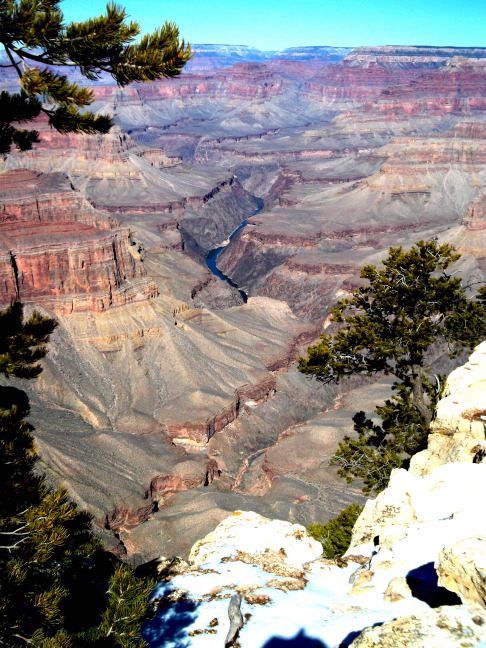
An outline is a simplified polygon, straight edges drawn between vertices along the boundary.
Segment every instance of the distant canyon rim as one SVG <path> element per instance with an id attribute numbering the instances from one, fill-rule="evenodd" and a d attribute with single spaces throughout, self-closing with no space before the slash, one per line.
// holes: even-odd
<path id="1" fill-rule="evenodd" d="M 64 484 L 77 503 L 91 512 L 106 545 L 135 564 L 161 556 L 186 555 L 192 545 L 237 508 L 306 524 L 331 518 L 352 501 L 362 501 L 359 484 L 347 486 L 327 464 L 340 439 L 352 429 L 351 416 L 360 409 L 369 412 L 389 394 L 390 381 L 355 379 L 346 384 L 326 386 L 296 372 L 295 361 L 327 326 L 331 305 L 359 285 L 362 265 L 382 262 L 390 246 L 410 247 L 416 240 L 433 238 L 453 244 L 462 257 L 454 269 L 469 283 L 485 284 L 486 262 L 486 48 L 418 47 L 298 48 L 268 53 L 244 47 L 195 45 L 196 55 L 178 79 L 119 88 L 103 78 L 95 87 L 96 111 L 114 116 L 116 126 L 106 136 L 60 135 L 39 118 L 34 125 L 42 139 L 31 152 L 13 152 L 0 162 L 0 301 L 5 306 L 14 298 L 59 320 L 41 376 L 30 384 L 14 383 L 28 392 L 41 466 L 53 483 Z M 216 266 L 231 282 L 216 277 L 205 264 L 208 252 L 223 245 Z M 0 90 L 14 90 L 18 81 L 3 67 Z M 456 366 L 438 352 L 434 364 L 444 373 Z"/>

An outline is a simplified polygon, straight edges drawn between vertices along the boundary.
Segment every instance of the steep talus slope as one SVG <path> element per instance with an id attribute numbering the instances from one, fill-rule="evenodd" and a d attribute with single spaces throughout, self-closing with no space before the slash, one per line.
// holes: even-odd
<path id="1" fill-rule="evenodd" d="M 423 462 L 417 454 L 415 470 L 394 469 L 388 487 L 374 500 L 369 500 L 355 526 L 350 547 L 341 560 L 320 559 L 321 549 L 302 527 L 277 519 L 268 519 L 246 509 L 236 511 L 192 547 L 187 562 L 160 559 L 151 565 L 161 578 L 156 592 L 159 602 L 157 617 L 144 629 L 151 646 L 176 647 L 180 641 L 193 648 L 215 645 L 215 636 L 222 642 L 231 626 L 227 611 L 236 608 L 242 613 L 237 638 L 241 648 L 255 648 L 283 644 L 362 648 L 428 646 L 444 648 L 483 646 L 486 641 L 486 596 L 484 588 L 486 537 L 486 522 L 480 512 L 486 478 L 484 417 L 471 418 L 470 404 L 482 398 L 486 367 L 486 342 L 479 346 L 466 365 L 453 372 L 447 382 L 448 395 L 440 402 L 427 456 L 435 458 L 435 464 L 424 470 L 416 470 Z M 472 441 L 484 451 L 480 459 L 474 452 L 453 456 L 448 449 L 452 438 L 464 448 Z M 176 632 L 168 621 L 175 613 L 179 618 Z"/>
<path id="2" fill-rule="evenodd" d="M 204 450 L 208 439 L 238 417 L 246 402 L 256 405 L 272 397 L 276 386 L 275 371 L 284 370 L 298 356 L 298 345 L 312 340 L 318 331 L 297 321 L 285 304 L 255 298 L 227 319 L 225 311 L 218 314 L 193 307 L 191 295 L 199 299 L 197 285 L 210 281 L 208 271 L 167 243 L 167 231 L 162 225 L 177 214 L 151 213 L 143 225 L 148 243 L 159 247 L 146 256 L 143 250 L 109 213 L 94 209 L 79 190 L 75 191 L 65 176 L 18 169 L 2 173 L 2 226 L 4 303 L 19 295 L 24 302 L 52 310 L 59 321 L 41 379 L 29 386 L 44 467 L 52 479 L 61 479 L 75 499 L 94 513 L 97 522 L 114 530 L 131 529 L 154 513 L 165 496 L 190 488 L 206 487 L 219 472 L 217 462 Z M 202 209 L 228 191 L 224 187 L 198 199 Z M 170 264 L 177 263 L 177 254 L 181 260 L 180 280 Z M 240 188 L 238 209 L 245 209 L 245 193 Z M 147 556 L 142 542 L 130 551 Z M 46 161 L 41 148 L 39 159 L 41 168 Z M 160 553 L 165 545 L 162 541 L 155 553 Z"/>
<path id="3" fill-rule="evenodd" d="M 268 300 L 255 299 L 237 309 L 228 322 L 223 311 L 219 316 L 200 309 L 186 309 L 174 315 L 166 298 L 160 297 L 124 306 L 112 307 L 101 313 L 58 315 L 60 325 L 53 336 L 50 353 L 44 362 L 44 371 L 36 383 L 28 387 L 43 465 L 52 478 L 61 478 L 74 498 L 95 514 L 96 521 L 118 531 L 127 524 L 129 530 L 155 512 L 167 496 L 187 488 L 206 487 L 221 470 L 217 454 L 208 453 L 207 442 L 214 435 L 223 432 L 244 410 L 248 403 L 252 408 L 273 398 L 277 385 L 276 378 L 270 369 L 285 368 L 297 356 L 293 341 L 298 334 L 310 340 L 316 332 L 300 324 L 284 305 Z M 130 542 L 131 551 L 147 558 L 169 550 L 166 538 L 162 537 L 157 549 L 146 548 L 141 528 L 138 542 Z M 194 539 L 207 530 L 208 520 L 201 520 L 202 528 L 195 526 L 188 537 Z M 315 399 L 308 407 L 319 408 L 321 399 Z M 234 507 L 231 497 L 223 510 Z M 177 551 L 177 543 L 170 550 Z"/>

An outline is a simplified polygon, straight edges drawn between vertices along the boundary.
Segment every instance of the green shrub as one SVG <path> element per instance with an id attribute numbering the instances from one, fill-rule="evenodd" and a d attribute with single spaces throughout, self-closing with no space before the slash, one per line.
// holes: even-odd
<path id="1" fill-rule="evenodd" d="M 322 543 L 324 557 L 331 559 L 341 556 L 345 553 L 350 543 L 353 527 L 364 506 L 357 504 L 352 504 L 339 513 L 337 517 L 324 524 L 322 523 L 315 523 L 308 526 L 307 531 L 313 538 Z"/>

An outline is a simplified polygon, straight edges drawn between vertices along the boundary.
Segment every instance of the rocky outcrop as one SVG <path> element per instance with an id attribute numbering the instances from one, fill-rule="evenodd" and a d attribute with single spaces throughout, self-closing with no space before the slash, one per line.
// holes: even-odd
<path id="1" fill-rule="evenodd" d="M 486 229 L 486 194 L 482 194 L 472 202 L 467 211 L 462 223 L 469 231 L 478 231 Z"/>
<path id="2" fill-rule="evenodd" d="M 209 628 L 221 639 L 225 637 L 230 623 L 227 615 L 228 603 L 239 593 L 243 622 L 237 642 L 244 648 L 262 648 L 272 642 L 293 642 L 297 645 L 344 645 L 365 626 L 393 619 L 397 609 L 414 611 L 416 615 L 428 608 L 426 604 L 410 596 L 402 602 L 376 601 L 368 596 L 349 596 L 350 582 L 367 561 L 365 556 L 356 556 L 346 561 L 319 560 L 321 549 L 318 543 L 310 538 L 303 527 L 279 520 L 272 520 L 251 512 L 235 511 L 212 532 L 193 546 L 188 563 L 160 560 L 159 564 L 165 582 L 159 583 L 155 595 L 158 600 L 158 612 L 154 621 L 146 626 L 146 638 L 159 643 L 172 640 L 173 635 L 166 621 L 171 614 L 180 614 L 188 607 L 194 606 L 194 614 L 179 633 L 188 638 L 191 646 L 202 646 Z M 275 621 L 267 623 L 269 612 Z"/>
<path id="3" fill-rule="evenodd" d="M 168 425 L 167 432 L 174 443 L 181 444 L 188 442 L 203 445 L 207 443 L 214 434 L 222 430 L 230 423 L 236 419 L 241 408 L 249 401 L 256 404 L 263 403 L 275 393 L 276 384 L 275 377 L 269 376 L 259 383 L 252 385 L 244 385 L 235 389 L 235 397 L 232 403 L 216 414 L 204 423 L 198 423 L 182 422 L 175 425 Z"/>
<path id="4" fill-rule="evenodd" d="M 369 628 L 363 631 L 358 638 L 350 644 L 350 648 L 422 648 L 426 646 L 430 648 L 456 648 L 460 646 L 480 646 L 486 639 L 486 616 L 482 608 L 475 606 L 443 606 L 421 614 L 398 619 L 375 628 Z"/>
<path id="5" fill-rule="evenodd" d="M 84 197 L 74 191 L 65 177 L 60 174 L 46 175 L 21 169 L 0 174 L 0 303 L 7 304 L 13 298 L 29 303 L 40 304 L 59 314 L 89 310 L 99 312 L 111 307 L 155 297 L 158 291 L 156 285 L 147 278 L 143 264 L 132 251 L 133 243 L 130 230 L 116 226 L 115 221 L 94 210 Z"/>
<path id="6" fill-rule="evenodd" d="M 168 571 L 166 561 L 160 562 L 166 578 L 158 587 L 159 610 L 155 621 L 147 626 L 146 638 L 161 643 L 173 638 L 165 622 L 171 614 L 190 608 L 195 611 L 183 632 L 194 646 L 203 646 L 207 632 L 224 637 L 230 624 L 225 612 L 237 593 L 241 615 L 238 642 L 244 648 L 262 648 L 272 643 L 289 642 L 299 645 L 372 647 L 474 646 L 486 641 L 485 591 L 484 584 L 486 523 L 480 514 L 486 479 L 486 464 L 445 463 L 430 474 L 421 476 L 402 470 L 393 471 L 389 486 L 374 500 L 369 501 L 356 524 L 351 545 L 344 557 L 335 561 L 321 559 L 315 546 L 303 528 L 243 511 L 236 511 L 193 547 L 188 562 Z M 273 624 L 268 623 L 268 609 L 272 613 Z"/>
<path id="7" fill-rule="evenodd" d="M 441 551 L 435 564 L 435 568 L 437 572 L 439 584 L 458 594 L 463 603 L 473 603 L 486 609 L 486 535 L 481 535 L 467 538 L 453 544 L 449 544 Z"/>
<path id="8" fill-rule="evenodd" d="M 302 568 L 304 564 L 319 557 L 322 552 L 320 543 L 308 536 L 304 527 L 280 520 L 270 520 L 252 512 L 235 511 L 232 516 L 221 522 L 215 530 L 193 545 L 188 561 L 197 568 L 207 562 L 214 560 L 229 559 L 237 555 L 241 559 L 243 552 L 249 556 L 260 554 L 262 562 L 266 560 L 280 566 L 282 572 L 287 567 L 291 569 Z M 241 561 L 251 565 L 254 561 L 250 559 Z"/>
<path id="9" fill-rule="evenodd" d="M 429 474 L 442 465 L 452 462 L 468 462 L 481 461 L 486 445 L 485 437 L 486 419 L 486 404 L 483 400 L 486 389 L 486 341 L 478 346 L 466 364 L 453 371 L 448 377 L 444 391 L 444 397 L 439 401 L 428 441 L 428 448 L 414 456 L 411 461 L 410 472 L 419 475 Z"/>

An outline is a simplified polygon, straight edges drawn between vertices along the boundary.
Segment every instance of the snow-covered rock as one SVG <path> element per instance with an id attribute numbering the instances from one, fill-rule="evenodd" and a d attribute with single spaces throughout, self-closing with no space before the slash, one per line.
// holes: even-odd
<path id="1" fill-rule="evenodd" d="M 338 564 L 334 561 L 315 558 L 321 553 L 303 527 L 278 520 L 270 520 L 251 512 L 236 512 L 195 545 L 191 554 L 192 565 L 188 571 L 158 585 L 155 595 L 161 602 L 157 618 L 146 626 L 145 636 L 152 648 L 223 648 L 230 625 L 228 609 L 231 598 L 236 592 L 242 595 L 241 612 L 244 622 L 238 637 L 240 648 L 260 648 L 284 645 L 292 640 L 295 646 L 314 647 L 346 645 L 365 627 L 394 619 L 398 615 L 419 613 L 429 608 L 427 604 L 410 596 L 397 602 L 385 601 L 382 592 L 377 595 L 374 587 L 370 598 L 365 587 L 362 591 L 351 591 L 355 573 L 365 571 L 369 556 L 356 556 Z"/>
<path id="2" fill-rule="evenodd" d="M 446 383 L 445 395 L 438 404 L 435 419 L 431 426 L 431 430 L 454 432 L 466 432 L 474 436 L 484 436 L 484 421 L 475 418 L 474 414 L 485 414 L 486 406 L 486 341 L 477 346 L 466 364 L 454 370 L 449 376 Z"/>
<path id="3" fill-rule="evenodd" d="M 422 530 L 426 524 L 447 525 L 448 533 L 457 526 L 459 532 L 466 531 L 465 524 L 472 529 L 470 535 L 481 532 L 486 526 L 486 522 L 478 512 L 482 510 L 484 505 L 484 493 L 482 489 L 486 487 L 486 464 L 451 463 L 443 465 L 429 475 L 419 476 L 402 469 L 395 469 L 392 473 L 388 487 L 373 500 L 368 500 L 354 528 L 349 553 L 353 553 L 359 550 L 360 545 L 374 541 L 380 545 L 380 549 L 391 551 L 397 543 L 408 536 L 417 528 Z M 443 541 L 443 537 L 438 539 L 439 543 Z"/>
<path id="4" fill-rule="evenodd" d="M 412 457 L 409 471 L 421 475 L 430 473 L 443 464 L 454 462 L 473 462 L 482 450 L 486 451 L 485 431 L 486 421 L 486 342 L 478 345 L 466 364 L 451 372 L 446 382 L 445 395 L 438 403 L 435 418 L 431 425 L 431 433 L 428 442 L 428 448 Z"/>
<path id="5" fill-rule="evenodd" d="M 461 605 L 439 607 L 420 614 L 398 619 L 380 626 L 366 629 L 356 640 L 351 643 L 351 648 L 469 648 L 473 646 L 484 646 L 486 641 L 486 616 L 482 608 L 475 606 L 466 606 Z"/>
<path id="6" fill-rule="evenodd" d="M 305 563 L 320 557 L 322 553 L 322 545 L 307 534 L 305 527 L 285 521 L 277 520 L 271 520 L 253 512 L 234 511 L 233 515 L 222 521 L 214 531 L 195 543 L 190 553 L 189 560 L 195 567 L 207 562 L 236 556 L 240 551 L 249 554 L 277 554 L 283 563 L 297 567 L 301 567 Z"/>
<path id="7" fill-rule="evenodd" d="M 463 603 L 474 603 L 486 608 L 486 535 L 470 537 L 446 546 L 440 553 L 436 562 L 435 567 L 438 574 L 440 584 L 459 595 Z"/>

